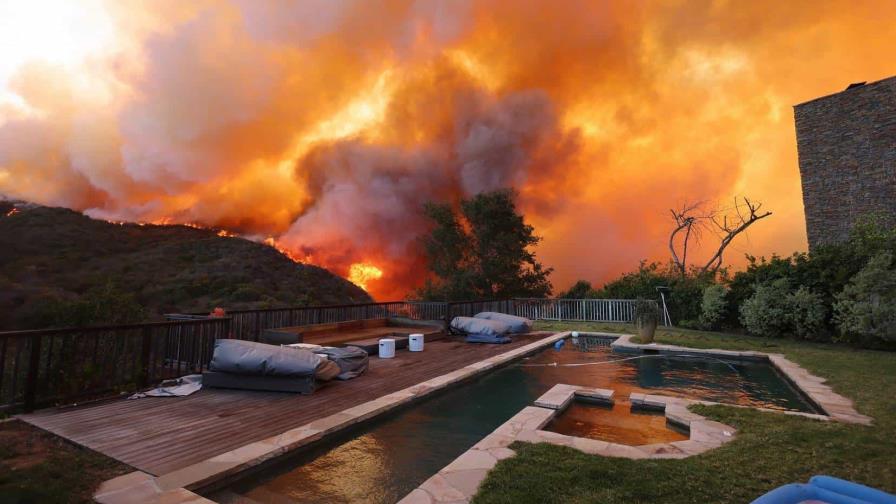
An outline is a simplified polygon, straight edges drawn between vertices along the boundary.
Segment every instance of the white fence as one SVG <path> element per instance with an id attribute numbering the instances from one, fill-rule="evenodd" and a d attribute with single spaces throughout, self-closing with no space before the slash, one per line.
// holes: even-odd
<path id="1" fill-rule="evenodd" d="M 524 317 L 535 320 L 581 321 L 629 323 L 633 321 L 636 300 L 606 299 L 515 299 L 515 314 Z"/>

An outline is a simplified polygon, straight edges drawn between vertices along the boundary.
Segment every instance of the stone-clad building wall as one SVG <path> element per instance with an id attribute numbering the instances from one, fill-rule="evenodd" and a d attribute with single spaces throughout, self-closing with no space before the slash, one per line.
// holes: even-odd
<path id="1" fill-rule="evenodd" d="M 896 225 L 896 76 L 885 79 L 812 100 L 795 106 L 795 117 L 798 151 L 808 238 L 810 249 L 818 245 L 845 240 L 858 217 L 871 212 L 884 214 Z"/>

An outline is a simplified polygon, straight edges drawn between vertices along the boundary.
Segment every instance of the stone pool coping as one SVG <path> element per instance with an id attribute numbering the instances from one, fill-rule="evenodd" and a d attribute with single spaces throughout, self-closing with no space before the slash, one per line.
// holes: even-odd
<path id="1" fill-rule="evenodd" d="M 734 351 L 718 349 L 697 349 L 672 345 L 652 343 L 648 344 L 638 344 L 631 341 L 634 335 L 605 333 L 587 333 L 593 335 L 616 339 L 611 344 L 612 349 L 621 351 L 652 352 L 663 354 L 677 354 L 708 355 L 738 360 L 761 361 L 769 362 L 782 376 L 800 391 L 820 410 L 832 419 L 846 423 L 871 425 L 873 419 L 856 411 L 852 400 L 836 393 L 825 383 L 826 379 L 812 374 L 780 353 L 768 353 L 752 351 Z"/>
<path id="2" fill-rule="evenodd" d="M 484 359 L 451 372 L 361 404 L 257 442 L 251 443 L 200 462 L 157 477 L 141 471 L 136 471 L 103 482 L 94 495 L 95 500 L 103 504 L 115 504 L 128 503 L 135 504 L 162 503 L 166 504 L 207 503 L 214 502 L 191 491 L 212 485 L 252 467 L 319 440 L 326 436 L 395 409 L 410 402 L 470 379 L 487 371 L 547 347 L 571 335 L 569 331 L 559 332 L 513 350 Z"/>
<path id="3" fill-rule="evenodd" d="M 663 410 L 667 420 L 690 430 L 689 440 L 633 446 L 559 434 L 541 429 L 578 396 L 612 403 L 614 390 L 557 384 L 517 414 L 403 498 L 399 504 L 469 503 L 490 470 L 501 460 L 516 455 L 508 446 L 516 441 L 537 443 L 542 442 L 566 446 L 594 455 L 635 459 L 679 459 L 699 454 L 718 447 L 734 438 L 736 431 L 733 427 L 710 420 L 689 410 L 689 405 L 717 405 L 721 403 L 642 393 L 630 393 L 629 400 L 632 406 Z M 725 404 L 723 405 L 798 416 L 818 420 L 870 425 L 873 419 L 856 411 L 851 400 L 836 393 L 824 383 L 826 379 L 814 375 L 781 354 L 750 351 L 734 351 L 718 349 L 700 349 L 662 344 L 638 344 L 631 341 L 635 335 L 582 331 L 580 335 L 612 339 L 611 348 L 622 352 L 705 355 L 736 360 L 768 362 L 787 380 L 827 415 Z"/>
<path id="4" fill-rule="evenodd" d="M 614 390 L 591 388 L 558 383 L 535 401 L 536 406 L 528 406 L 427 480 L 401 500 L 398 504 L 467 503 L 472 499 L 488 472 L 501 460 L 516 455 L 508 446 L 517 441 L 536 443 L 542 442 L 574 448 L 587 454 L 634 459 L 680 459 L 699 454 L 718 447 L 734 439 L 737 430 L 731 426 L 711 420 L 688 410 L 688 406 L 702 402 L 686 399 L 659 395 L 631 394 L 630 403 L 663 410 L 668 421 L 688 429 L 690 439 L 666 443 L 656 443 L 636 446 L 566 435 L 542 429 L 577 397 L 609 403 L 613 402 Z"/>
<path id="5" fill-rule="evenodd" d="M 399 391 L 378 398 L 260 441 L 254 442 L 178 470 L 156 477 L 141 471 L 136 471 L 104 482 L 94 495 L 95 501 L 106 504 L 133 503 L 164 503 L 169 504 L 214 502 L 191 492 L 211 485 L 291 451 L 320 440 L 326 436 L 382 414 L 432 393 L 457 384 L 492 369 L 547 347 L 570 336 L 571 331 L 563 331 L 510 351 L 483 360 Z M 872 419 L 855 411 L 850 400 L 835 393 L 824 383 L 825 379 L 813 375 L 782 355 L 748 351 L 742 352 L 717 349 L 696 349 L 671 345 L 631 343 L 632 335 L 583 331 L 582 335 L 602 337 L 613 340 L 611 348 L 622 351 L 702 354 L 733 359 L 767 361 L 832 419 L 843 422 L 870 425 Z M 426 495 L 433 495 L 444 487 L 443 497 L 455 496 L 461 502 L 468 500 L 465 494 L 445 480 L 440 471 L 427 481 Z M 496 461 L 515 454 L 504 446 L 489 447 L 489 456 Z M 423 485 L 405 498 L 421 499 L 426 496 L 416 493 Z M 522 411 L 543 410 L 549 413 L 556 410 L 531 406 Z M 617 445 L 623 447 L 613 451 L 632 453 L 629 446 Z M 562 434 L 547 432 L 546 437 L 555 439 Z M 490 460 L 479 454 L 479 465 Z M 787 412 L 826 419 L 820 415 Z M 542 432 L 543 423 L 530 430 Z M 633 394 L 631 401 L 643 400 L 637 394 Z M 527 426 L 538 422 L 530 419 L 523 423 Z M 482 441 L 473 447 L 482 452 Z M 483 480 L 487 469 L 474 467 L 482 472 Z M 580 440 L 580 446 L 594 445 Z M 424 500 L 411 500 L 407 502 L 429 502 Z M 537 439 L 541 440 L 546 435 L 538 434 Z M 711 404 L 706 402 L 688 401 L 694 403 Z M 460 484 L 468 491 L 468 485 Z"/>

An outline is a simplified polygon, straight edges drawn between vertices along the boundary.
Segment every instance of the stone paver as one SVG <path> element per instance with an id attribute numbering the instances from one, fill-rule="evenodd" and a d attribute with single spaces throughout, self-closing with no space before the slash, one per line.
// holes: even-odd
<path id="1" fill-rule="evenodd" d="M 171 490 L 163 490 L 151 475 L 140 471 L 137 471 L 109 480 L 101 484 L 94 496 L 94 500 L 101 504 L 131 504 L 135 503 L 158 504 L 214 504 L 213 502 L 183 488 L 178 488 Z"/>
<path id="2" fill-rule="evenodd" d="M 591 388 L 562 384 L 556 384 L 536 400 L 533 405 L 544 408 L 562 410 L 566 408 L 577 396 L 608 403 L 612 403 L 612 399 L 614 391 L 607 389 Z"/>

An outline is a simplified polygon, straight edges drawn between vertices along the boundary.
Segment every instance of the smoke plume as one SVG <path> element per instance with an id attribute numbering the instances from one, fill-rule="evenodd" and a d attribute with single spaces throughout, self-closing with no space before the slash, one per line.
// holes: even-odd
<path id="1" fill-rule="evenodd" d="M 416 238 L 427 229 L 419 211 L 426 201 L 453 201 L 495 188 L 516 187 L 526 217 L 545 238 L 538 257 L 557 270 L 553 280 L 561 289 L 580 277 L 596 282 L 636 266 L 639 258 L 665 259 L 669 209 L 686 201 L 727 201 L 739 193 L 764 202 L 776 215 L 753 230 L 727 255 L 785 253 L 806 247 L 791 105 L 839 90 L 851 81 L 874 80 L 891 74 L 896 4 L 875 2 L 568 2 L 312 1 L 289 3 L 267 0 L 159 1 L 150 5 L 86 0 L 59 3 L 79 29 L 61 30 L 42 11 L 17 12 L 18 39 L 0 39 L 0 50 L 0 76 L 0 194 L 78 209 L 98 218 L 211 225 L 262 239 L 271 237 L 292 255 L 347 276 L 370 265 L 384 274 L 364 277 L 376 298 L 403 296 L 422 282 L 423 264 Z"/>

